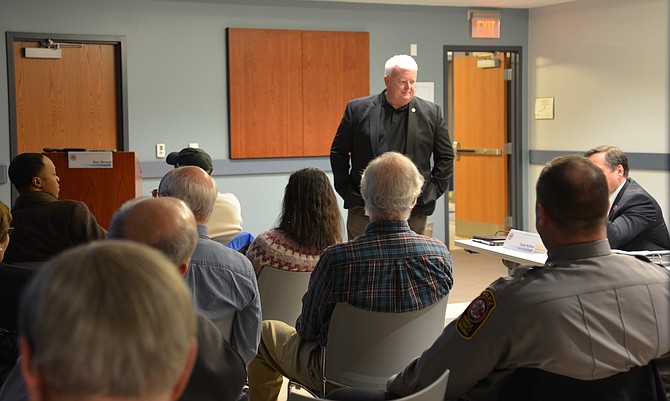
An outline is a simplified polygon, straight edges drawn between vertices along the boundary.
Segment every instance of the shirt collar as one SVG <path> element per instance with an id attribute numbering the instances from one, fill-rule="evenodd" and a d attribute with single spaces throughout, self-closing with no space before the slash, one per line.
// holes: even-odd
<path id="1" fill-rule="evenodd" d="M 382 106 L 387 107 L 396 112 L 403 112 L 407 110 L 412 100 L 405 105 L 397 109 L 388 103 L 386 96 L 386 90 L 384 90 L 382 98 Z"/>
<path id="2" fill-rule="evenodd" d="M 610 208 L 607 210 L 610 210 L 612 206 L 614 201 L 621 190 L 627 181 L 627 179 L 624 179 L 620 185 L 617 188 L 609 197 L 609 202 Z"/>
<path id="3" fill-rule="evenodd" d="M 209 238 L 208 229 L 208 228 L 206 225 L 198 224 L 197 225 L 198 236 L 201 238 Z"/>
<path id="4" fill-rule="evenodd" d="M 367 226 L 365 230 L 365 235 L 384 233 L 397 232 L 410 231 L 409 225 L 407 221 L 378 221 L 374 222 L 370 222 Z"/>
<path id="5" fill-rule="evenodd" d="M 611 253 L 611 248 L 607 239 L 604 239 L 585 243 L 574 244 L 557 247 L 548 251 L 547 261 L 545 265 L 550 266 L 555 265 L 557 261 L 573 260 L 589 258 L 608 255 Z"/>

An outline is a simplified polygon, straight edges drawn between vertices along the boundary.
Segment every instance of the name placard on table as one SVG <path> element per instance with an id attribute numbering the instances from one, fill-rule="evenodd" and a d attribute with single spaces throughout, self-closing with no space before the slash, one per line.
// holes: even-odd
<path id="1" fill-rule="evenodd" d="M 113 156 L 111 151 L 92 151 L 90 152 L 68 152 L 68 168 L 113 168 Z"/>
<path id="2" fill-rule="evenodd" d="M 522 252 L 529 253 L 533 253 L 535 250 L 540 240 L 539 234 L 530 232 L 511 229 L 506 239 L 503 244 L 504 248 L 515 250 Z"/>

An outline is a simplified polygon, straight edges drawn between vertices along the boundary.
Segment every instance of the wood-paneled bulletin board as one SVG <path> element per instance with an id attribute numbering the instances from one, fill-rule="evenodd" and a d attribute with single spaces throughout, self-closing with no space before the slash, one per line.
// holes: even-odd
<path id="1" fill-rule="evenodd" d="M 229 131 L 231 159 L 327 156 L 346 104 L 351 99 L 369 95 L 369 32 L 313 31 L 227 28 Z"/>

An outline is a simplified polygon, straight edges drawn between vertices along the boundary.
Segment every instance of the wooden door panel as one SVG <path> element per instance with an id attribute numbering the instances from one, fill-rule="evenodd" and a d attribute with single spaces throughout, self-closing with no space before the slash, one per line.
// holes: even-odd
<path id="1" fill-rule="evenodd" d="M 227 28 L 228 51 L 229 133 L 231 158 L 257 158 L 327 156 L 347 101 L 353 98 L 369 95 L 369 33 L 363 32 L 308 31 Z"/>
<path id="2" fill-rule="evenodd" d="M 228 32 L 229 72 L 229 106 L 231 158 L 257 158 L 278 156 L 293 157 L 303 155 L 303 143 L 294 139 L 301 136 L 303 108 L 301 62 L 302 58 L 301 39 L 301 32 L 297 30 L 237 29 L 229 28 Z"/>
<path id="3" fill-rule="evenodd" d="M 369 74 L 361 74 L 360 71 L 369 71 L 369 32 L 343 32 L 303 31 L 303 94 L 304 104 L 303 138 L 305 155 L 314 156 L 329 156 L 330 146 L 341 119 L 346 105 L 349 100 L 369 95 Z M 332 82 L 332 77 L 337 77 L 337 82 Z"/>
<path id="4" fill-rule="evenodd" d="M 44 147 L 62 148 L 71 147 L 91 149 L 120 149 L 119 134 L 118 86 L 114 45 L 89 43 L 80 48 L 62 47 L 62 59 L 48 59 L 26 58 L 23 49 L 27 47 L 40 47 L 37 41 L 14 41 L 14 52 L 17 135 L 17 153 L 30 152 L 41 152 Z"/>
<path id="5" fill-rule="evenodd" d="M 496 68 L 477 68 L 477 61 L 474 56 L 454 57 L 454 136 L 461 148 L 476 149 L 498 149 L 502 151 L 507 140 L 507 84 L 504 78 L 504 69 L 507 64 L 504 55 L 499 54 L 500 66 Z M 505 229 L 505 218 L 508 213 L 508 181 L 507 156 L 504 152 L 496 156 L 461 153 L 455 162 L 455 173 L 454 196 L 456 204 L 456 235 L 466 237 L 476 234 L 492 234 L 497 231 Z"/>

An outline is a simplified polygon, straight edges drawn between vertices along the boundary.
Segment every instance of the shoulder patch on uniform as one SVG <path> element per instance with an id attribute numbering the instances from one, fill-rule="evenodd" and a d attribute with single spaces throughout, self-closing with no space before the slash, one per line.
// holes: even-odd
<path id="1" fill-rule="evenodd" d="M 484 290 L 482 294 L 472 301 L 459 318 L 456 325 L 457 332 L 465 339 L 472 339 L 474 336 L 486 321 L 496 306 L 496 301 L 493 293 L 489 290 Z"/>

